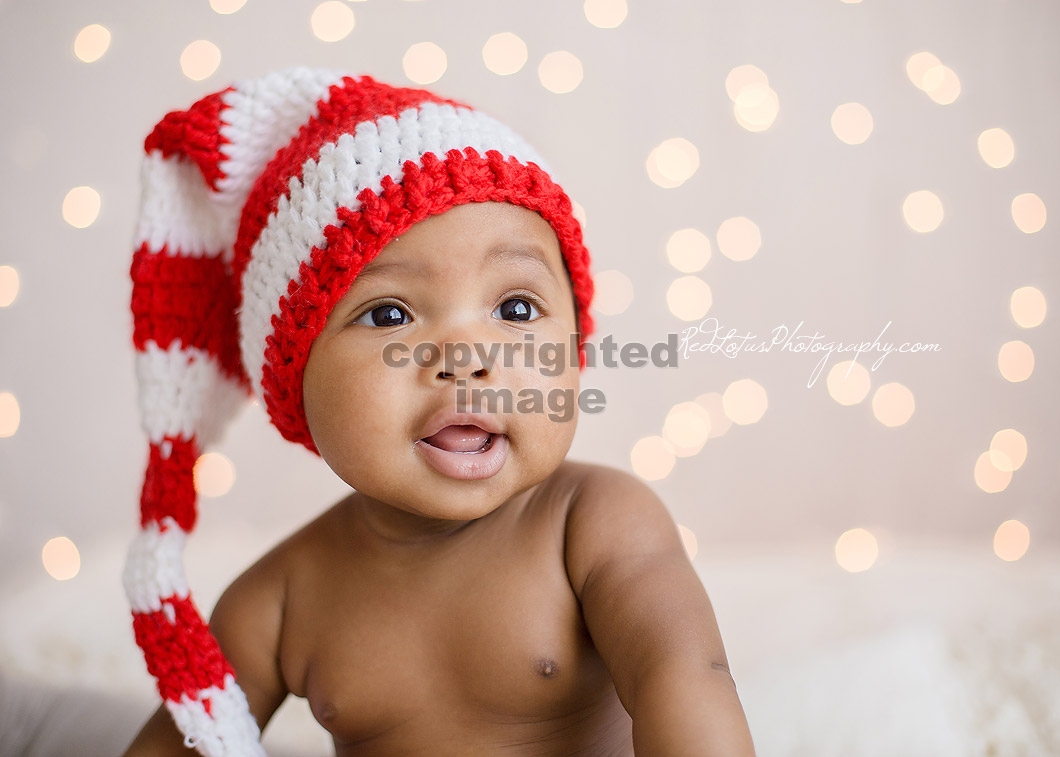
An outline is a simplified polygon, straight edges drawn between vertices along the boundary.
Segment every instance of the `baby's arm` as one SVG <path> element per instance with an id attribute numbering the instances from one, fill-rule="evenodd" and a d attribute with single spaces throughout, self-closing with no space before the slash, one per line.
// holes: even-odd
<path id="1" fill-rule="evenodd" d="M 614 681 L 618 695 L 633 720 L 634 747 L 638 756 L 691 754 L 715 757 L 748 757 L 754 754 L 749 729 L 731 676 L 718 627 L 707 595 L 687 557 L 671 517 L 652 491 L 629 475 L 606 469 L 592 469 L 572 503 L 567 522 L 566 561 L 571 584 L 579 598 L 588 630 Z"/>
<path id="2" fill-rule="evenodd" d="M 271 555 L 253 566 L 230 586 L 218 601 L 211 618 L 210 626 L 228 660 L 235 670 L 238 683 L 246 694 L 251 711 L 262 729 L 288 694 L 279 663 L 279 647 L 282 624 L 284 589 L 283 575 Z M 191 755 L 164 704 L 151 717 L 125 753 L 125 757 L 166 757 L 170 755 L 183 757 Z"/>

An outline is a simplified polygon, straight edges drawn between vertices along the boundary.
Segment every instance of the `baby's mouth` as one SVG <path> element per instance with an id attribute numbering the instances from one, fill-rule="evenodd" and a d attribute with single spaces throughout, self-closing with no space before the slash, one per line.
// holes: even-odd
<path id="1" fill-rule="evenodd" d="M 420 440 L 425 443 L 448 452 L 463 454 L 475 454 L 487 451 L 492 445 L 495 435 L 475 425 L 450 425 L 431 436 Z"/>

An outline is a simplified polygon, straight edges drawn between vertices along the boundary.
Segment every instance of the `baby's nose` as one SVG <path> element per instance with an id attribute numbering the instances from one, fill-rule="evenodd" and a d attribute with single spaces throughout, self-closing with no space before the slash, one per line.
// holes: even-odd
<path id="1" fill-rule="evenodd" d="M 441 347 L 441 360 L 435 377 L 440 380 L 447 380 L 459 378 L 470 378 L 484 379 L 490 375 L 491 367 L 483 357 L 484 351 L 478 343 L 458 342 L 446 342 Z"/>

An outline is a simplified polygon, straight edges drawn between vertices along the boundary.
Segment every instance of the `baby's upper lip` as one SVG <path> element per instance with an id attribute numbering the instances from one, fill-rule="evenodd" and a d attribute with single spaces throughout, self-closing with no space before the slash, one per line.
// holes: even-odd
<path id="1" fill-rule="evenodd" d="M 490 434 L 504 434 L 503 428 L 494 416 L 488 414 L 460 413 L 450 410 L 446 410 L 434 415 L 424 427 L 424 433 L 420 435 L 419 439 L 427 439 L 437 434 L 443 429 L 450 426 L 475 426 Z"/>

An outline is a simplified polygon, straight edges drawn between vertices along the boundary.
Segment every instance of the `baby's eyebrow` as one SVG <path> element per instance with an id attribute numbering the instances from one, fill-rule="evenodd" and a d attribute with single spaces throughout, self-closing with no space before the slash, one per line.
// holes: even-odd
<path id="1" fill-rule="evenodd" d="M 501 246 L 490 250 L 485 257 L 484 263 L 493 263 L 497 262 L 511 264 L 526 262 L 544 271 L 555 283 L 559 283 L 556 274 L 548 263 L 542 251 L 535 246 L 520 247 Z"/>

